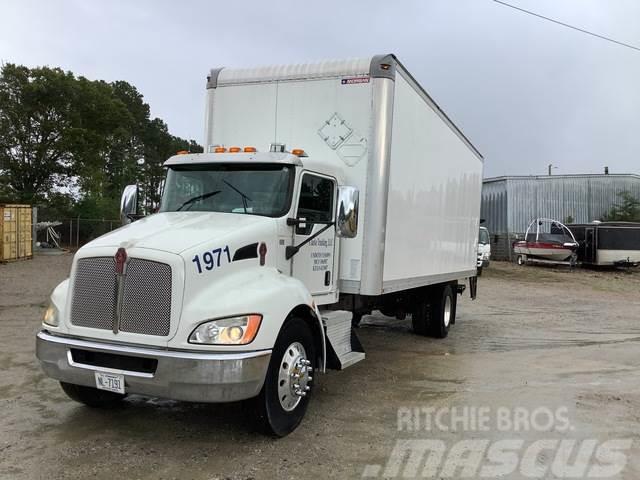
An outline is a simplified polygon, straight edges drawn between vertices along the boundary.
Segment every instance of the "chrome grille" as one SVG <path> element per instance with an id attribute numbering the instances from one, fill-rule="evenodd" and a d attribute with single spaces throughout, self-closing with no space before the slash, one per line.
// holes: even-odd
<path id="1" fill-rule="evenodd" d="M 171 268 L 167 264 L 133 258 L 129 263 L 126 270 L 126 278 L 124 286 L 122 312 L 120 326 L 121 331 L 151 335 L 168 336 L 170 328 L 171 298 Z"/>
<path id="2" fill-rule="evenodd" d="M 118 330 L 124 332 L 161 336 L 167 336 L 170 330 L 172 273 L 169 265 L 158 262 L 136 258 L 130 258 L 123 281 L 122 306 Z M 116 317 L 118 283 L 115 268 L 115 261 L 113 257 L 93 257 L 79 260 L 76 268 L 71 313 L 71 321 L 73 325 L 108 330 L 113 330 Z"/>
<path id="3" fill-rule="evenodd" d="M 115 316 L 116 296 L 116 286 L 115 261 L 113 257 L 81 258 L 77 264 L 74 283 L 74 289 L 71 312 L 71 320 L 74 325 L 92 328 L 112 330 Z"/>

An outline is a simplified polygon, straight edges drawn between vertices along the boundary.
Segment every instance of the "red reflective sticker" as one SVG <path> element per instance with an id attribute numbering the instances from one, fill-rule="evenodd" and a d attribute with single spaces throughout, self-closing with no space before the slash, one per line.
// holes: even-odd
<path id="1" fill-rule="evenodd" d="M 267 247 L 265 242 L 261 242 L 259 246 L 260 265 L 263 266 L 265 265 L 265 260 L 267 251 Z"/>

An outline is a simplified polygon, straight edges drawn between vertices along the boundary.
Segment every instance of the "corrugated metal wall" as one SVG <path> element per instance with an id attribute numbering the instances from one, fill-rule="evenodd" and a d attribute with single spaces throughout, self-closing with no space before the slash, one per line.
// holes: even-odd
<path id="1" fill-rule="evenodd" d="M 640 199 L 640 175 L 559 175 L 554 176 L 506 177 L 485 180 L 482 193 L 481 218 L 487 219 L 485 224 L 492 234 L 497 234 L 505 238 L 511 238 L 516 234 L 523 234 L 531 220 L 540 217 L 553 218 L 564 222 L 569 216 L 577 223 L 586 223 L 599 219 L 610 210 L 612 206 L 620 201 L 619 193 L 626 191 Z"/>
<path id="2" fill-rule="evenodd" d="M 483 183 L 481 206 L 480 218 L 486 220 L 482 225 L 488 228 L 491 233 L 507 232 L 507 193 L 506 180 L 499 180 L 490 182 Z"/>
<path id="3" fill-rule="evenodd" d="M 640 199 L 640 176 L 606 175 L 547 176 L 526 178 L 511 177 L 506 180 L 508 201 L 508 233 L 523 233 L 530 221 L 537 217 L 545 217 L 565 221 L 570 215 L 575 223 L 587 223 L 601 218 L 616 203 L 620 201 L 619 192 L 628 191 Z"/>

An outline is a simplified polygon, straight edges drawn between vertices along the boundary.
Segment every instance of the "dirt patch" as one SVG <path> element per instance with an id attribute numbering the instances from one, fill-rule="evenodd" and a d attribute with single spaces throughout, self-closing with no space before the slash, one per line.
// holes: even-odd
<path id="1" fill-rule="evenodd" d="M 34 340 L 49 292 L 70 272 L 71 256 L 39 257 L 32 261 L 0 266 L 0 478 L 20 479 L 94 478 L 186 479 L 361 478 L 364 472 L 383 479 L 395 446 L 406 440 L 439 440 L 450 450 L 461 440 L 521 439 L 527 446 L 538 439 L 593 439 L 601 443 L 611 439 L 632 439 L 627 465 L 615 478 L 640 479 L 640 276 L 636 273 L 577 271 L 493 263 L 480 279 L 478 299 L 473 302 L 464 297 L 459 304 L 457 322 L 446 339 L 436 340 L 417 336 L 410 332 L 410 321 L 390 319 L 378 314 L 366 317 L 358 333 L 367 352 L 367 359 L 346 370 L 321 376 L 307 415 L 299 430 L 278 441 L 255 434 L 244 404 L 216 405 L 192 404 L 132 396 L 119 411 L 94 411 L 68 400 L 56 383 L 42 374 L 34 355 Z M 554 426 L 546 430 L 500 430 L 491 421 L 489 430 L 423 428 L 409 429 L 397 419 L 405 409 L 484 408 L 565 409 L 572 429 L 563 433 Z M 539 462 L 553 454 L 545 451 Z M 550 470 L 541 478 L 554 478 Z"/>

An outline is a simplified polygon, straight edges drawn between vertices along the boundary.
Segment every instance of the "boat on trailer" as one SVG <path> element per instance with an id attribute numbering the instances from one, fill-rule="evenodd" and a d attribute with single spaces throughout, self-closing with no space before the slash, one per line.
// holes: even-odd
<path id="1" fill-rule="evenodd" d="M 573 266 L 577 260 L 577 256 L 576 252 L 579 245 L 570 229 L 557 220 L 545 218 L 537 218 L 530 223 L 527 229 L 523 240 L 518 241 L 513 244 L 513 249 L 518 264 L 524 264 L 530 261 L 537 261 L 559 263 L 569 262 Z"/>

